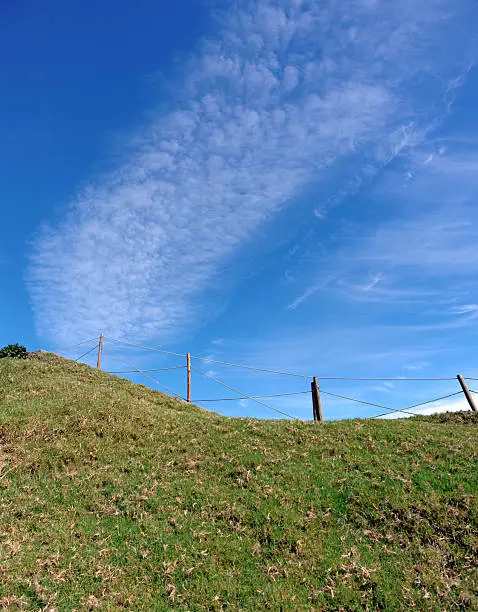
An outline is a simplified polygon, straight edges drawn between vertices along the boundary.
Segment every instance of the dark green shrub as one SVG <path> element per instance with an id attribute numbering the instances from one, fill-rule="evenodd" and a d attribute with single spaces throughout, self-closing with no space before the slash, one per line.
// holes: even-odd
<path id="1" fill-rule="evenodd" d="M 0 358 L 4 358 L 25 359 L 27 356 L 27 351 L 25 347 L 21 345 L 17 344 L 12 344 L 4 347 L 0 349 Z"/>

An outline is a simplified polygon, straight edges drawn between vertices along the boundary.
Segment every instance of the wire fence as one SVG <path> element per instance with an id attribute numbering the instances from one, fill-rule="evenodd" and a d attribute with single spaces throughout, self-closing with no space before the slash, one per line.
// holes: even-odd
<path id="1" fill-rule="evenodd" d="M 96 352 L 97 358 L 97 368 L 100 369 L 103 350 L 115 361 L 122 363 L 128 369 L 110 369 L 103 372 L 114 375 L 138 374 L 169 395 L 185 402 L 190 402 L 197 405 L 227 402 L 251 402 L 274 413 L 292 420 L 305 420 L 291 414 L 291 410 L 284 410 L 270 403 L 280 398 L 290 398 L 308 395 L 312 396 L 313 414 L 315 420 L 322 420 L 322 403 L 323 397 L 377 409 L 381 412 L 365 417 L 374 419 L 388 417 L 413 416 L 421 416 L 424 412 L 419 410 L 425 406 L 440 409 L 446 408 L 445 401 L 463 395 L 470 410 L 477 411 L 472 395 L 478 395 L 476 391 L 469 389 L 466 381 L 477 381 L 478 378 L 457 376 L 449 377 L 376 377 L 316 376 L 308 374 L 278 370 L 218 360 L 213 358 L 175 352 L 158 347 L 151 347 L 114 338 L 105 337 L 101 334 L 99 338 L 92 338 L 67 347 L 57 348 L 50 352 L 62 353 L 95 343 L 73 360 L 78 362 Z M 329 390 L 322 387 L 324 381 L 332 384 L 353 382 L 362 383 L 410 383 L 417 382 L 458 383 L 461 388 L 440 396 L 399 407 L 394 407 Z M 309 382 L 311 388 L 279 393 L 249 394 L 217 377 L 216 372 L 207 372 L 195 366 L 196 362 L 251 372 L 299 379 Z M 160 354 L 168 358 L 180 358 L 184 360 L 182 365 L 144 369 L 139 367 L 120 354 L 121 349 L 135 349 Z M 222 388 L 232 392 L 234 396 L 193 398 L 191 393 L 192 383 L 192 372 Z M 186 396 L 178 393 L 164 383 L 164 377 L 178 373 L 186 370 Z M 151 376 L 152 373 L 162 373 L 161 381 Z"/>

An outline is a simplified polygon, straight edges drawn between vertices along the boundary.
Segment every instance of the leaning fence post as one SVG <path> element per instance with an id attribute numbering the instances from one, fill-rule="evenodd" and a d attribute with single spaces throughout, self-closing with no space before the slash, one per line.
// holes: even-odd
<path id="1" fill-rule="evenodd" d="M 458 373 L 457 378 L 459 382 L 470 407 L 475 413 L 478 412 L 476 405 L 473 398 L 463 377 L 460 373 L 459 375 Z"/>
<path id="2" fill-rule="evenodd" d="M 321 400 L 317 377 L 314 377 L 311 383 L 312 396 L 313 410 L 313 415 L 314 421 L 323 421 L 322 408 Z"/>
<path id="3" fill-rule="evenodd" d="M 98 349 L 97 364 L 96 368 L 99 370 L 101 369 L 101 361 L 103 346 L 103 340 L 104 338 L 103 333 L 101 333 L 99 339 Z"/>
<path id="4" fill-rule="evenodd" d="M 189 352 L 186 357 L 187 357 L 187 402 L 191 404 L 191 356 Z"/>

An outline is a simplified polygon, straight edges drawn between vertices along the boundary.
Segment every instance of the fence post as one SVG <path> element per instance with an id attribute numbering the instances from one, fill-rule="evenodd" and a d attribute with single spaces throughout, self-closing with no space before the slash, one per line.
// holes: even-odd
<path id="1" fill-rule="evenodd" d="M 314 421 L 323 421 L 322 408 L 321 400 L 317 377 L 314 377 L 311 383 L 312 396 L 313 410 L 313 415 Z"/>
<path id="2" fill-rule="evenodd" d="M 103 333 L 101 333 L 99 339 L 98 349 L 97 364 L 96 368 L 99 370 L 101 369 L 101 361 L 103 346 L 103 340 L 104 338 Z"/>
<path id="3" fill-rule="evenodd" d="M 458 374 L 457 377 L 462 389 L 465 396 L 471 409 L 476 413 L 477 412 L 477 408 L 473 398 L 464 379 L 461 374 Z"/>
<path id="4" fill-rule="evenodd" d="M 187 357 L 187 402 L 191 404 L 191 356 L 189 352 L 186 357 Z"/>

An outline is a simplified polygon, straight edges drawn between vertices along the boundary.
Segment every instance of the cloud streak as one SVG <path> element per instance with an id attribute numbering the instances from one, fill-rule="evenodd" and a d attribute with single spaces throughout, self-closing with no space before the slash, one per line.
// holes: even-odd
<path id="1" fill-rule="evenodd" d="M 467 36 L 449 35 L 450 31 L 463 33 L 474 4 L 429 0 L 419 5 L 408 0 L 396 4 L 369 0 L 349 0 L 341 3 L 292 0 L 259 0 L 243 6 L 231 5 L 227 15 L 221 15 L 216 38 L 203 42 L 177 79 L 176 96 L 169 111 L 160 111 L 140 135 L 132 135 L 133 150 L 115 172 L 98 177 L 69 204 L 60 221 L 42 229 L 31 258 L 28 281 L 40 335 L 63 342 L 96 334 L 100 328 L 111 335 L 165 339 L 187 321 L 201 291 L 209 289 L 238 250 L 256 235 L 258 229 L 309 184 L 326 182 L 329 168 L 353 156 L 361 156 L 364 175 L 392 158 L 405 147 L 420 139 L 437 117 L 437 99 L 445 108 L 457 77 L 470 63 Z M 426 93 L 417 83 L 428 83 Z"/>
<path id="2" fill-rule="evenodd" d="M 476 299 L 478 265 L 476 257 L 476 227 L 478 223 L 478 214 L 475 203 L 478 196 L 478 156 L 472 147 L 455 147 L 429 161 L 429 155 L 418 152 L 405 156 L 412 171 L 413 178 L 406 177 L 402 169 L 390 171 L 377 186 L 373 199 L 389 201 L 395 210 L 391 218 L 371 227 L 358 223 L 351 229 L 349 225 L 343 233 L 337 232 L 337 240 L 319 260 L 321 272 L 318 282 L 310 286 L 289 305 L 289 309 L 295 309 L 316 293 L 325 290 L 339 294 L 349 301 L 425 305 L 432 303 L 445 315 L 466 315 L 470 323 L 476 316 L 478 308 L 468 301 Z M 356 279 L 364 279 L 362 285 Z"/>

